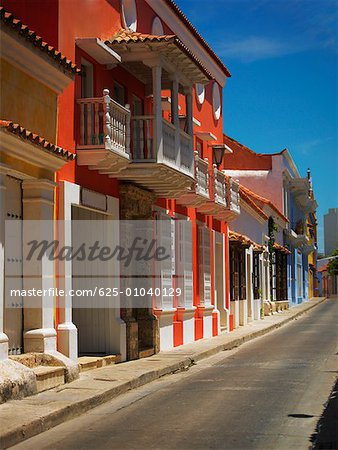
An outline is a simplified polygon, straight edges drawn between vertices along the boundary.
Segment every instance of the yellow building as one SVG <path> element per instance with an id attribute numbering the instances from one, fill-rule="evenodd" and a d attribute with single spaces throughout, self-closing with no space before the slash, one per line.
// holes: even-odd
<path id="1" fill-rule="evenodd" d="M 309 213 L 306 220 L 307 236 L 308 239 L 307 246 L 309 250 L 308 258 L 309 270 L 309 298 L 315 297 L 319 295 L 318 289 L 317 266 L 317 223 L 316 212 L 312 213 Z M 309 192 L 309 196 L 314 200 L 314 194 L 312 188 L 312 183 L 311 178 L 310 169 L 308 169 L 308 178 L 310 182 L 311 188 Z"/>
<path id="2" fill-rule="evenodd" d="M 46 221 L 54 221 L 54 207 L 55 173 L 65 164 L 74 158 L 73 154 L 55 145 L 56 137 L 58 96 L 71 81 L 79 69 L 25 26 L 4 8 L 0 6 L 0 96 L 0 258 L 0 403 L 15 395 L 20 396 L 32 393 L 36 390 L 35 372 L 19 363 L 22 353 L 33 352 L 59 357 L 56 351 L 56 332 L 54 326 L 54 298 L 42 296 L 29 301 L 27 297 L 13 296 L 11 289 L 43 289 L 54 284 L 54 265 L 41 261 L 33 266 L 25 258 L 24 236 L 34 239 L 53 239 L 53 225 L 46 226 Z M 36 221 L 34 227 L 27 225 L 32 220 Z"/>

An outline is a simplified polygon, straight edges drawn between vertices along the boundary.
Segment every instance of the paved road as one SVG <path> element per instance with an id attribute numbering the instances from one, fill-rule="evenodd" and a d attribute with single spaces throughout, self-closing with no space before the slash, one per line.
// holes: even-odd
<path id="1" fill-rule="evenodd" d="M 337 372 L 337 347 L 338 299 L 326 301 L 305 315 L 278 330 L 229 352 L 224 352 L 201 362 L 186 372 L 165 377 L 148 385 L 126 394 L 81 416 L 20 444 L 14 448 L 27 450 L 54 449 L 91 449 L 261 449 L 308 449 L 311 444 L 310 440 L 333 386 Z M 338 444 L 330 447 L 328 442 L 327 448 L 338 448 Z"/>

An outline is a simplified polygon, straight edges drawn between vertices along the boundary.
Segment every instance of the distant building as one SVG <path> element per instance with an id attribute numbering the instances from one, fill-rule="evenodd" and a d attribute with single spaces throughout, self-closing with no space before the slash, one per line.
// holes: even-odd
<path id="1" fill-rule="evenodd" d="M 330 208 L 328 212 L 324 217 L 324 239 L 325 255 L 330 256 L 334 250 L 338 245 L 338 208 Z"/>

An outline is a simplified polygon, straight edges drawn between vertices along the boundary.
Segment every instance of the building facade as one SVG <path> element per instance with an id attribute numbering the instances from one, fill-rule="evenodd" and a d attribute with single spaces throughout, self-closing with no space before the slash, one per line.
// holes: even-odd
<path id="1" fill-rule="evenodd" d="M 309 238 L 306 224 L 309 214 L 314 214 L 317 206 L 314 197 L 310 179 L 301 177 L 287 149 L 275 154 L 258 154 L 225 135 L 223 140 L 234 152 L 225 159 L 226 173 L 239 181 L 245 187 L 269 200 L 273 205 L 285 218 L 286 226 L 279 226 L 271 222 L 270 232 L 279 235 L 279 244 L 286 248 L 287 258 L 287 276 L 282 278 L 287 281 L 287 297 L 284 288 L 279 289 L 279 297 L 287 298 L 291 306 L 301 303 L 309 298 L 309 255 L 315 251 L 315 244 Z M 276 281 L 276 294 L 272 294 L 272 301 L 277 300 L 277 286 L 285 286 L 285 281 Z M 275 260 L 277 265 L 285 266 L 284 256 Z"/>
<path id="2" fill-rule="evenodd" d="M 217 334 L 222 326 L 227 328 L 229 319 L 227 222 L 240 213 L 238 185 L 213 164 L 214 152 L 228 150 L 222 139 L 222 90 L 229 75 L 228 70 L 172 2 L 98 2 L 89 4 L 55 1 L 51 10 L 38 2 L 14 2 L 9 5 L 18 16 L 32 23 L 38 32 L 75 61 L 81 72 L 59 97 L 57 142 L 77 155 L 77 161 L 72 161 L 56 172 L 56 217 L 65 227 L 59 231 L 68 247 L 76 243 L 77 220 L 153 220 L 162 222 L 161 227 L 169 232 L 175 247 L 173 265 L 159 272 L 161 288 L 182 284 L 183 297 L 169 299 L 155 298 L 152 308 L 115 307 L 110 321 L 103 327 L 96 327 L 93 319 L 98 313 L 95 308 L 80 314 L 73 298 L 56 298 L 55 328 L 58 336 L 58 351 L 75 361 L 79 354 L 120 354 L 122 360 L 133 359 L 199 339 Z M 58 265 L 57 286 L 67 291 L 80 286 L 77 263 L 66 261 Z M 217 276 L 219 289 L 215 291 L 215 260 L 216 256 L 224 268 Z M 104 236 L 108 244 L 117 245 L 116 234 Z M 186 243 L 182 229 L 184 222 L 189 230 L 190 242 Z M 120 268 L 116 265 L 110 268 L 113 278 L 118 277 Z M 177 254 L 186 254 L 184 261 L 179 261 Z M 219 310 L 215 307 L 216 291 Z M 216 245 L 217 256 L 211 251 Z"/>
<path id="3" fill-rule="evenodd" d="M 330 256 L 334 250 L 338 248 L 338 208 L 330 208 L 324 216 L 324 246 L 325 256 Z"/>
<path id="4" fill-rule="evenodd" d="M 316 238 L 315 202 L 309 179 L 301 178 L 288 152 L 269 155 L 257 154 L 223 134 L 222 92 L 231 73 L 172 0 L 98 0 L 94 2 L 49 0 L 3 0 L 1 10 L 1 92 L 3 99 L 0 118 L 1 184 L 1 219 L 0 388 L 2 381 L 1 363 L 11 367 L 12 375 L 5 383 L 19 384 L 19 396 L 37 391 L 35 372 L 24 366 L 32 354 L 36 360 L 62 364 L 67 382 L 77 377 L 82 356 L 123 361 L 137 359 L 226 332 L 307 299 L 315 288 L 316 260 L 315 246 Z M 170 253 L 164 260 L 134 262 L 128 266 L 117 260 L 102 261 L 62 257 L 51 263 L 43 258 L 33 264 L 28 262 L 24 243 L 28 235 L 33 239 L 56 240 L 66 250 L 94 244 L 98 239 L 104 248 L 132 248 L 132 236 L 153 239 Z M 40 295 L 32 305 L 25 294 L 13 302 L 10 293 L 13 278 L 17 288 L 51 289 L 54 295 Z M 84 289 L 95 294 L 85 302 L 80 293 Z M 141 304 L 136 293 L 142 288 L 145 292 Z M 118 292 L 113 300 L 101 292 Z"/>
<path id="5" fill-rule="evenodd" d="M 0 288 L 0 371 L 1 401 L 15 391 L 17 396 L 36 392 L 35 373 L 18 362 L 16 357 L 24 352 L 42 352 L 57 360 L 66 367 L 70 380 L 77 376 L 77 369 L 72 362 L 57 352 L 56 333 L 54 322 L 54 299 L 41 294 L 32 301 L 20 293 L 24 290 L 48 288 L 53 285 L 54 275 L 53 265 L 44 261 L 37 261 L 33 266 L 27 259 L 27 249 L 23 244 L 24 239 L 46 238 L 53 239 L 53 226 L 55 201 L 56 171 L 75 158 L 74 154 L 56 145 L 58 98 L 62 91 L 72 82 L 79 70 L 74 64 L 32 32 L 1 6 L 0 10 L 1 26 L 1 53 L 0 76 L 1 92 L 0 123 L 1 195 Z M 18 290 L 18 295 L 13 296 L 12 289 Z M 45 227 L 46 221 L 53 225 Z"/>

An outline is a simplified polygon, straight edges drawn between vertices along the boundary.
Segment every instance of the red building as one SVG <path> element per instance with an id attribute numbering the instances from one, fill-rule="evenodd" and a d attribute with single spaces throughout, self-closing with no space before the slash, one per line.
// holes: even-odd
<path id="1" fill-rule="evenodd" d="M 71 220 L 71 228 L 66 225 L 59 232 L 67 246 L 81 241 L 81 231 L 76 224 L 76 220 L 109 220 L 112 226 L 115 220 L 159 219 L 165 236 L 169 234 L 173 248 L 171 265 L 159 272 L 160 288 L 180 286 L 183 295 L 169 298 L 153 297 L 153 308 L 137 308 L 125 304 L 109 310 L 92 305 L 81 311 L 75 306 L 75 297 L 57 298 L 55 322 L 58 338 L 58 350 L 73 360 L 80 354 L 120 354 L 123 359 L 133 359 L 217 334 L 229 325 L 229 277 L 228 222 L 239 214 L 239 186 L 214 165 L 218 156 L 231 151 L 223 141 L 222 90 L 230 74 L 228 70 L 172 0 L 99 0 L 93 1 L 67 0 L 3 0 L 4 5 L 45 40 L 75 62 L 82 71 L 59 97 L 57 144 L 75 153 L 77 160 L 69 162 L 56 173 L 57 186 L 55 216 L 59 220 Z M 78 268 L 73 261 L 58 265 L 58 286 L 67 290 L 94 286 L 95 281 L 77 279 Z M 107 243 L 119 243 L 117 235 L 98 224 L 97 232 Z M 120 274 L 118 265 L 112 265 L 109 270 L 116 277 Z"/>

